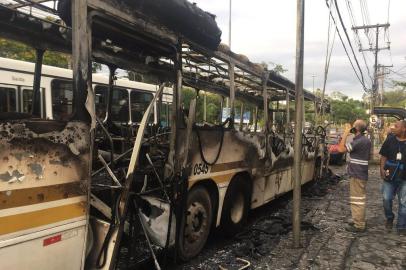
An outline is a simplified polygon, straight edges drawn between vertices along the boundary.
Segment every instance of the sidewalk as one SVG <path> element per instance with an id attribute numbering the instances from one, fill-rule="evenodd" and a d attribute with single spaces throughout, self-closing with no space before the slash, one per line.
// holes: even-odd
<path id="1" fill-rule="evenodd" d="M 333 190 L 316 203 L 309 202 L 311 210 L 305 215 L 304 220 L 311 223 L 320 230 L 303 232 L 302 243 L 303 249 L 292 249 L 291 233 L 279 242 L 278 246 L 271 252 L 271 256 L 266 257 L 253 269 L 363 269 L 367 270 L 380 269 L 406 269 L 406 237 L 397 235 L 396 230 L 388 233 L 384 227 L 385 219 L 383 213 L 380 189 L 381 181 L 379 177 L 378 166 L 372 166 L 370 170 L 370 177 L 367 188 L 367 223 L 368 229 L 366 233 L 357 235 L 345 231 L 345 226 L 351 215 L 348 201 L 349 187 L 349 182 L 345 179 L 335 186 Z M 304 203 L 308 200 L 304 197 Z M 393 204 L 397 206 L 397 201 Z"/>

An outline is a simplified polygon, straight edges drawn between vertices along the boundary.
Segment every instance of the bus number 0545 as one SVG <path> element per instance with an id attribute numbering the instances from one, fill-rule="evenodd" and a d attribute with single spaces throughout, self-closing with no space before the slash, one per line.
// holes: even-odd
<path id="1" fill-rule="evenodd" d="M 209 169 L 207 164 L 202 163 L 198 163 L 196 164 L 195 165 L 193 171 L 194 171 L 194 175 L 206 174 L 208 173 L 208 169 Z"/>

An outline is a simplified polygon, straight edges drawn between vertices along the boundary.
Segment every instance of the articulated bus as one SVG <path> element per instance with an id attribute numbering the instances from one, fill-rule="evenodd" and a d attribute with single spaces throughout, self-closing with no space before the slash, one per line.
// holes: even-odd
<path id="1" fill-rule="evenodd" d="M 250 61 L 243 55 L 236 54 L 220 42 L 221 33 L 213 17 L 187 1 L 157 0 L 165 12 L 151 4 L 139 5 L 127 0 L 59 0 L 59 8 L 49 15 L 60 14 L 64 23 L 44 21 L 44 16 L 40 17 L 0 4 L 0 34 L 33 47 L 72 53 L 73 71 L 42 65 L 42 75 L 37 67 L 42 64 L 42 51 L 38 49 L 36 64 L 0 58 L 0 262 L 3 269 L 115 269 L 121 260 L 135 261 L 136 251 L 147 250 L 155 262 L 155 268 L 159 270 L 158 251 L 184 261 L 194 258 L 202 251 L 210 233 L 217 228 L 227 235 L 234 235 L 244 227 L 250 210 L 260 207 L 293 189 L 293 145 L 291 101 L 295 99 L 295 85 L 284 77 Z M 301 167 L 302 185 L 321 176 L 328 158 L 323 127 L 302 129 Z M 92 61 L 127 70 L 146 72 L 160 82 L 159 86 L 121 80 L 110 80 L 115 75 L 112 68 L 108 77 L 92 73 L 88 64 Z M 304 99 L 314 104 L 314 114 L 326 103 L 305 90 Z M 40 83 L 33 90 L 34 76 Z M 193 17 L 200 22 L 187 23 Z"/>

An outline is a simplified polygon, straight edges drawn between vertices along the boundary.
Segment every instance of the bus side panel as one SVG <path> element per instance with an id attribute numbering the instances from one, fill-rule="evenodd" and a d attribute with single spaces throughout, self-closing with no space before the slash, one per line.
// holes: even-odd
<path id="1" fill-rule="evenodd" d="M 11 269 L 24 269 L 24 265 L 30 265 L 30 269 L 79 269 L 70 267 L 81 265 L 83 250 L 85 246 L 85 235 L 87 220 L 90 147 L 89 127 L 85 124 L 78 122 L 59 123 L 54 121 L 36 120 L 14 120 L 0 123 L 0 262 L 7 262 Z M 57 253 L 60 258 L 44 259 Z M 15 256 L 10 255 L 19 250 Z M 26 256 L 22 260 L 19 256 Z M 44 262 L 50 264 L 45 267 Z"/>
<path id="2" fill-rule="evenodd" d="M 27 239 L 17 239 L 17 244 L 4 247 L 0 249 L 0 258 L 2 262 L 2 269 L 39 269 L 43 270 L 66 269 L 70 269 L 74 270 L 81 269 L 82 248 L 85 235 L 86 227 L 82 225 L 82 226 L 72 229 L 37 238 L 31 240 Z M 53 230 L 46 230 L 45 233 L 51 232 Z"/>
<path id="3" fill-rule="evenodd" d="M 310 159 L 312 160 L 305 160 L 304 163 L 304 167 L 302 173 L 302 182 L 305 183 L 306 183 L 314 179 L 315 167 L 315 159 Z"/>

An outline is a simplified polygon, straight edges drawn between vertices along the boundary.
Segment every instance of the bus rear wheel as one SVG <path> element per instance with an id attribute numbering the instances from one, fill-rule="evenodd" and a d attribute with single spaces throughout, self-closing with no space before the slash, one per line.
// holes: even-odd
<path id="1" fill-rule="evenodd" d="M 211 227 L 213 215 L 211 198 L 206 188 L 199 186 L 189 191 L 186 208 L 186 214 L 184 218 L 184 225 L 178 247 L 179 247 L 178 255 L 181 260 L 187 261 L 198 255 L 201 251 L 206 243 Z"/>
<path id="2" fill-rule="evenodd" d="M 245 179 L 244 175 L 237 175 L 231 182 L 226 193 L 222 211 L 221 223 L 221 227 L 224 235 L 229 237 L 233 236 L 237 233 L 242 230 L 246 223 L 248 218 L 248 214 L 250 206 L 251 194 L 251 187 L 249 179 Z"/>

